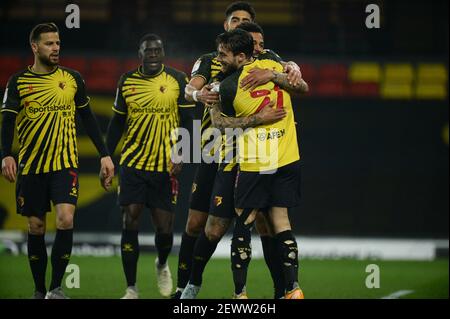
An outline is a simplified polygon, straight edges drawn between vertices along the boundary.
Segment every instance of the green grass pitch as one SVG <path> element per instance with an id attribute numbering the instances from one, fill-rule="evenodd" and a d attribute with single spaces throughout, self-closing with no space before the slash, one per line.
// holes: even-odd
<path id="1" fill-rule="evenodd" d="M 449 263 L 447 258 L 434 261 L 395 261 L 335 260 L 314 260 L 306 259 L 300 261 L 300 282 L 306 298 L 320 299 L 325 298 L 380 298 L 402 290 L 409 290 L 414 291 L 400 298 L 449 298 Z M 70 298 L 105 298 L 117 299 L 123 295 L 125 288 L 125 282 L 120 257 L 78 257 L 74 256 L 71 260 L 71 264 L 78 264 L 80 271 L 80 288 L 64 289 Z M 0 254 L 0 298 L 29 298 L 33 291 L 32 279 L 26 256 L 13 256 Z M 213 259 L 207 266 L 204 276 L 202 289 L 198 298 L 222 299 L 231 297 L 233 289 L 229 259 Z M 272 292 L 270 275 L 262 258 L 251 262 L 248 279 L 248 293 L 250 298 L 272 298 Z M 139 258 L 138 273 L 138 284 L 141 298 L 161 298 L 156 287 L 154 264 L 154 255 L 144 254 Z M 366 278 L 369 274 L 365 272 L 367 264 L 378 264 L 380 271 L 380 288 L 367 289 L 365 285 Z M 170 256 L 169 261 L 175 286 L 176 282 L 176 256 Z M 50 282 L 50 258 L 46 281 Z"/>

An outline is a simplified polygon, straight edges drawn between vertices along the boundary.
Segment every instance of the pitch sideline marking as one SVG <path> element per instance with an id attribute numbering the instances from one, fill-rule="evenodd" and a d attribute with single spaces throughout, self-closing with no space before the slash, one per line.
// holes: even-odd
<path id="1" fill-rule="evenodd" d="M 399 290 L 401 291 L 397 291 L 387 296 L 381 297 L 381 299 L 397 299 L 402 296 L 404 296 L 410 294 L 414 292 L 414 290 Z"/>

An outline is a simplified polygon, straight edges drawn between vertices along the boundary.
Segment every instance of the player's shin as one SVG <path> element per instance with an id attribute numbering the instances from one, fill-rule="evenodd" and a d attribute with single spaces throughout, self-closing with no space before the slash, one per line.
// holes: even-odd
<path id="1" fill-rule="evenodd" d="M 203 231 L 197 241 L 194 248 L 192 265 L 192 269 L 190 278 L 189 283 L 197 286 L 201 286 L 202 282 L 202 276 L 207 263 L 210 259 L 214 252 L 220 239 L 211 241 Z"/>
<path id="2" fill-rule="evenodd" d="M 70 259 L 72 249 L 73 239 L 73 229 L 57 229 L 57 230 L 52 250 L 51 260 L 52 266 L 52 279 L 50 287 L 50 291 L 51 291 L 61 286 L 61 282 Z"/>
<path id="3" fill-rule="evenodd" d="M 293 235 L 291 230 L 286 230 L 276 235 L 278 243 L 278 248 L 281 254 L 282 263 L 282 267 L 284 275 L 286 291 L 290 291 L 298 287 L 298 249 L 296 241 Z"/>
<path id="4" fill-rule="evenodd" d="M 136 282 L 136 278 L 137 264 L 139 256 L 138 230 L 132 230 L 122 229 L 121 246 L 121 251 L 122 263 L 128 287 L 135 286 Z"/>
<path id="5" fill-rule="evenodd" d="M 41 293 L 44 297 L 46 293 L 45 278 L 47 264 L 47 254 L 45 242 L 45 234 L 39 235 L 35 235 L 28 233 L 28 256 L 29 262 L 33 277 L 35 286 L 35 291 Z"/>
<path id="6" fill-rule="evenodd" d="M 254 223 L 246 224 L 244 222 L 242 216 L 241 216 L 236 219 L 236 222 L 231 245 L 231 264 L 235 289 L 235 295 L 239 295 L 245 292 L 245 288 L 247 280 L 247 274 L 248 268 L 251 258 L 251 230 Z"/>
<path id="7" fill-rule="evenodd" d="M 189 280 L 190 275 L 192 267 L 192 258 L 195 244 L 198 238 L 198 237 L 188 235 L 185 231 L 182 236 L 178 259 L 178 267 L 177 286 L 177 290 L 181 290 L 185 288 Z"/>

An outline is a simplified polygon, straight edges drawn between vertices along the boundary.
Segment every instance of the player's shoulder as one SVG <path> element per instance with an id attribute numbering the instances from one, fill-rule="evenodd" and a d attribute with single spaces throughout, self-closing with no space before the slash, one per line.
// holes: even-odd
<path id="1" fill-rule="evenodd" d="M 238 86 L 239 80 L 239 78 L 242 72 L 241 68 L 225 78 L 220 84 L 220 93 L 223 94 L 227 95 L 233 93 L 231 92 L 236 92 Z"/>
<path id="2" fill-rule="evenodd" d="M 217 51 L 213 51 L 208 53 L 207 53 L 200 56 L 197 61 L 208 62 L 206 61 L 211 61 L 217 57 Z"/>
<path id="3" fill-rule="evenodd" d="M 177 79 L 179 79 L 183 80 L 187 78 L 186 73 L 173 67 L 166 65 L 164 65 L 164 72 L 165 72 L 170 75 L 176 78 Z"/>
<path id="4" fill-rule="evenodd" d="M 73 76 L 77 78 L 82 78 L 82 76 L 80 72 L 74 69 L 68 67 L 62 66 L 61 65 L 57 67 L 59 68 L 59 69 L 68 73 Z"/>
<path id="5" fill-rule="evenodd" d="M 28 68 L 24 68 L 16 72 L 9 77 L 7 84 L 9 86 L 16 85 L 19 78 L 23 76 L 28 72 L 29 72 Z"/>
<path id="6" fill-rule="evenodd" d="M 267 59 L 268 60 L 272 60 L 277 62 L 281 62 L 282 60 L 280 56 L 277 53 L 270 49 L 265 49 L 258 55 L 258 59 L 261 60 Z"/>
<path id="7" fill-rule="evenodd" d="M 123 84 L 126 80 L 132 77 L 140 77 L 139 68 L 137 67 L 133 69 L 125 72 L 119 77 L 119 85 Z"/>

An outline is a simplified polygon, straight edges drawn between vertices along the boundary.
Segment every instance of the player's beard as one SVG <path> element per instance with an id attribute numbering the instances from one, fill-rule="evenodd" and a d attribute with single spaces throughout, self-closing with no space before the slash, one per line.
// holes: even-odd
<path id="1" fill-rule="evenodd" d="M 222 67 L 224 75 L 227 76 L 235 72 L 238 68 L 236 64 L 232 63 L 228 64 L 224 67 Z"/>
<path id="2" fill-rule="evenodd" d="M 38 58 L 39 59 L 41 64 L 51 67 L 58 65 L 59 61 L 59 55 L 57 58 L 51 59 L 51 55 L 47 56 L 45 56 L 39 55 Z"/>

